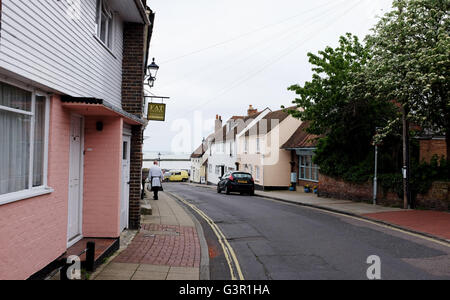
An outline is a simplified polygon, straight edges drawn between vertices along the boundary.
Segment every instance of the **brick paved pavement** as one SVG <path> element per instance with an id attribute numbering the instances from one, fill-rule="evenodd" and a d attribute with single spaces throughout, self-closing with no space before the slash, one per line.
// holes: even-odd
<path id="1" fill-rule="evenodd" d="M 141 229 L 128 247 L 97 272 L 93 274 L 94 280 L 199 280 L 199 273 L 201 252 L 199 239 L 192 219 L 176 201 L 162 193 L 158 201 L 149 200 L 153 211 L 153 216 L 143 216 Z"/>

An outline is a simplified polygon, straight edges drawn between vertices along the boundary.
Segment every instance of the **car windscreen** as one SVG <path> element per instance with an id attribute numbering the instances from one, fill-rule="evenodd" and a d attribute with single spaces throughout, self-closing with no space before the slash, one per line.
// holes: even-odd
<path id="1" fill-rule="evenodd" d="M 233 177 L 237 179 L 243 179 L 248 180 L 252 179 L 252 176 L 250 174 L 246 173 L 233 173 Z"/>

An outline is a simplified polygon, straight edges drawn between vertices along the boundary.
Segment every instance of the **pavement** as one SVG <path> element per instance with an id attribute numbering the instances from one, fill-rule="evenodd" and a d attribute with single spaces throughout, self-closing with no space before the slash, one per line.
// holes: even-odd
<path id="1" fill-rule="evenodd" d="M 90 276 L 94 280 L 197 280 L 202 279 L 200 266 L 205 264 L 205 254 L 202 255 L 201 239 L 204 237 L 200 227 L 196 220 L 173 199 L 164 193 L 160 193 L 158 202 L 147 198 L 146 201 L 151 205 L 153 214 L 149 216 L 142 216 L 141 229 L 136 233 L 131 241 Z M 207 264 L 207 248 L 206 251 L 206 260 Z"/>
<path id="2" fill-rule="evenodd" d="M 330 211 L 368 219 L 418 234 L 421 234 L 428 237 L 450 242 L 450 212 L 420 210 L 406 210 L 398 208 L 389 207 L 360 202 L 355 202 L 347 200 L 342 200 L 330 198 L 320 198 L 316 195 L 311 193 L 305 193 L 302 191 L 256 191 L 255 194 L 257 196 L 290 203 L 322 209 Z M 215 189 L 215 186 L 209 186 L 190 183 L 193 185 Z"/>

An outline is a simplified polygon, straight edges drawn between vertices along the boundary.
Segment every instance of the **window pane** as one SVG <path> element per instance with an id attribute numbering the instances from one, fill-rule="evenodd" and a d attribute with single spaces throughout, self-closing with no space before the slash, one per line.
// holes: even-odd
<path id="1" fill-rule="evenodd" d="M 29 180 L 30 128 L 30 123 L 31 117 L 29 116 L 19 114 L 0 110 L 0 194 L 15 192 L 29 188 Z"/>
<path id="2" fill-rule="evenodd" d="M 108 39 L 107 44 L 108 48 L 112 49 L 113 35 L 113 19 L 111 18 L 109 18 L 108 25 Z"/>
<path id="3" fill-rule="evenodd" d="M 0 83 L 0 105 L 5 106 L 16 109 L 27 111 L 31 111 L 31 101 L 32 93 L 1 82 Z"/>
<path id="4" fill-rule="evenodd" d="M 309 179 L 307 180 L 311 179 L 310 167 L 306 167 L 305 170 L 305 179 Z"/>
<path id="5" fill-rule="evenodd" d="M 105 43 L 106 43 L 106 39 L 107 23 L 107 16 L 102 12 L 101 16 L 100 31 L 100 39 Z"/>
<path id="6" fill-rule="evenodd" d="M 33 165 L 33 187 L 40 186 L 44 185 L 43 178 L 44 155 L 45 133 L 45 102 L 46 98 L 42 96 L 36 96 L 35 122 L 34 138 Z"/>

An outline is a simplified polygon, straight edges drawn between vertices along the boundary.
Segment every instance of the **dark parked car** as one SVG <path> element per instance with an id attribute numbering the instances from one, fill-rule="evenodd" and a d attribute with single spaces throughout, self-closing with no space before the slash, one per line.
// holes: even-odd
<path id="1" fill-rule="evenodd" d="M 227 194 L 229 194 L 233 192 L 237 192 L 242 194 L 247 193 L 254 196 L 255 187 L 254 180 L 251 174 L 243 172 L 228 172 L 222 177 L 221 177 L 217 187 L 217 192 L 220 193 L 223 191 Z"/>

